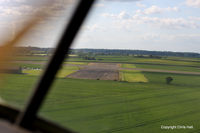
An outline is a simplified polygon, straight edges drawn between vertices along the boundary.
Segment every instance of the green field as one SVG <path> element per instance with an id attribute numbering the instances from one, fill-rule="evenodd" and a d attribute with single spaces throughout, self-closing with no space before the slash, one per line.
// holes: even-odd
<path id="1" fill-rule="evenodd" d="M 183 59 L 185 58 L 169 57 L 168 58 L 166 57 L 161 59 L 147 58 L 142 58 L 130 56 L 111 56 L 113 55 L 105 56 L 101 56 L 99 55 L 95 58 L 98 60 L 92 60 L 92 62 L 115 62 L 126 63 L 130 63 L 155 64 L 173 65 L 184 66 L 200 66 L 200 60 L 195 58 L 189 58 Z M 17 59 L 15 60 L 22 61 L 46 61 L 51 57 L 45 56 L 20 56 L 15 58 Z M 66 61 L 71 62 L 91 62 L 91 60 L 86 60 L 81 58 L 77 56 L 70 56 L 68 60 L 67 58 Z"/>
<path id="2" fill-rule="evenodd" d="M 64 64 L 69 64 L 82 65 L 87 65 L 89 63 L 85 62 L 64 62 Z"/>
<path id="3" fill-rule="evenodd" d="M 200 66 L 198 67 L 194 67 L 180 66 L 174 66 L 160 65 L 156 65 L 142 64 L 135 64 L 136 67 L 139 68 L 155 69 L 163 70 L 167 70 L 180 71 L 195 72 L 200 72 Z"/>
<path id="4" fill-rule="evenodd" d="M 16 60 L 21 61 L 46 61 L 51 57 L 43 56 L 18 56 L 14 59 Z"/>
<path id="5" fill-rule="evenodd" d="M 133 64 L 122 64 L 121 67 L 124 68 L 135 68 L 137 67 Z"/>
<path id="6" fill-rule="evenodd" d="M 29 69 L 24 69 L 22 72 L 25 74 L 38 76 L 39 75 L 42 73 L 42 69 L 38 70 L 32 70 L 34 69 L 27 70 Z"/>
<path id="7" fill-rule="evenodd" d="M 73 66 L 64 66 L 58 75 L 59 75 L 52 87 L 40 111 L 39 115 L 75 131 L 82 133 L 109 133 L 113 132 L 120 133 L 158 133 L 163 132 L 172 133 L 177 133 L 200 132 L 200 76 L 179 74 L 145 72 L 130 70 L 122 70 L 123 77 L 128 77 L 128 80 L 138 79 L 141 81 L 133 82 L 111 81 L 95 80 L 73 79 L 66 79 L 66 74 L 79 70 L 79 67 Z M 23 74 L 6 74 L 6 82 L 0 89 L 0 94 L 1 98 L 9 104 L 21 109 L 25 107 L 26 101 L 32 92 L 32 88 L 37 81 L 38 76 L 33 74 L 21 75 Z M 195 72 L 197 68 L 189 67 L 184 63 L 179 66 L 171 66 L 171 67 L 159 65 L 151 65 L 147 64 L 122 64 L 121 68 L 144 68 L 170 70 L 191 71 Z M 178 125 L 193 126 L 193 129 L 161 130 L 161 125 Z M 172 84 L 166 84 L 166 77 L 172 77 L 173 79 Z M 76 65 L 87 65 L 87 63 L 79 63 Z M 109 57 L 113 59 L 115 57 Z M 112 63 L 115 60 L 111 60 Z"/>
<path id="8" fill-rule="evenodd" d="M 198 76 L 177 75 L 158 73 L 143 73 L 149 79 L 149 83 L 130 83 L 110 81 L 85 80 L 71 79 L 57 79 L 43 107 L 40 112 L 40 115 L 44 116 L 49 119 L 53 120 L 64 126 L 84 133 L 89 132 L 89 133 L 100 132 L 137 132 L 161 132 L 160 126 L 163 125 L 175 124 L 184 125 L 193 125 L 195 129 L 191 131 L 200 130 L 200 123 L 199 119 L 200 113 L 200 92 L 199 85 L 200 77 Z M 13 75 L 8 76 L 9 85 L 8 85 L 1 89 L 2 98 L 11 104 L 19 107 L 23 107 L 28 94 L 31 88 L 29 87 L 36 81 L 36 77 L 25 75 Z M 174 77 L 174 82 L 170 85 L 165 85 L 165 79 L 168 75 Z M 181 130 L 181 132 L 190 132 L 187 130 Z M 172 132 L 180 132 L 180 130 L 175 130 Z M 28 82 L 22 84 L 25 79 Z"/>
<path id="9" fill-rule="evenodd" d="M 121 70 L 120 73 L 120 81 L 135 82 L 142 82 L 140 83 L 144 82 L 148 82 L 148 79 L 140 72 L 142 71 L 132 70 Z"/>
<path id="10" fill-rule="evenodd" d="M 148 82 L 148 80 L 141 71 L 135 70 L 121 70 L 120 73 L 120 81 L 135 82 Z M 124 68 L 136 68 L 136 66 L 132 64 L 122 64 L 121 67 Z"/>
<path id="11" fill-rule="evenodd" d="M 97 56 L 97 59 L 103 59 L 100 61 L 105 62 L 113 62 L 130 63 L 134 63 L 151 64 L 159 64 L 170 65 L 187 66 L 200 66 L 200 61 L 198 62 L 194 62 L 190 60 L 192 59 L 188 60 L 190 61 L 186 60 L 181 59 L 183 60 L 178 59 L 180 60 L 175 59 L 177 60 L 172 60 L 173 58 L 171 57 L 170 59 L 166 58 L 159 59 L 149 58 L 143 58 L 128 56 Z M 78 60 L 78 58 L 72 58 L 68 60 L 72 60 L 74 59 Z"/>

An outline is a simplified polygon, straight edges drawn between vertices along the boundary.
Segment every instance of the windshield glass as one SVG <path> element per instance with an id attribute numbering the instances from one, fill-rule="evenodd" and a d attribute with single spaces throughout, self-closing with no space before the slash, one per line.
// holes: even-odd
<path id="1" fill-rule="evenodd" d="M 0 98 L 3 104 L 11 105 L 18 108 L 23 108 L 28 99 L 31 94 L 33 88 L 34 88 L 39 76 L 42 74 L 46 64 L 49 59 L 52 55 L 56 45 L 66 24 L 67 24 L 70 17 L 76 5 L 76 0 L 45 0 L 39 1 L 21 0 L 11 1 L 0 1 L 0 20 L 0 61 L 1 65 L 0 69 L 1 71 Z"/>
<path id="2" fill-rule="evenodd" d="M 103 132 L 101 133 L 114 132 L 128 133 L 135 132 L 155 132 L 170 131 L 170 126 L 174 126 L 179 133 L 183 131 L 190 132 L 199 130 L 199 105 L 200 68 L 200 44 L 200 32 L 199 28 L 200 24 L 200 10 L 198 2 L 182 0 L 175 1 L 163 0 L 142 0 L 138 1 L 122 0 L 102 0 L 95 4 L 93 9 L 85 24 L 83 25 L 78 37 L 71 48 L 68 59 L 64 63 L 61 71 L 47 98 L 45 103 L 40 111 L 40 115 L 56 122 L 77 132 L 86 133 Z"/>

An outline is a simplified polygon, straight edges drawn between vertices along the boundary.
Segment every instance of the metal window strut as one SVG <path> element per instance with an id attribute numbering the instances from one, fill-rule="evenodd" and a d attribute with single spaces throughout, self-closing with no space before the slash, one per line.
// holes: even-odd
<path id="1" fill-rule="evenodd" d="M 15 123 L 17 125 L 28 129 L 32 129 L 33 123 L 35 120 L 37 116 L 38 111 L 48 92 L 52 83 L 55 78 L 57 72 L 62 64 L 62 63 L 66 57 L 66 55 L 76 35 L 77 34 L 80 27 L 87 15 L 95 0 L 80 0 L 76 9 L 70 20 L 69 24 L 67 25 L 65 30 L 57 46 L 53 56 L 51 58 L 43 74 L 37 84 L 32 95 L 29 100 L 24 110 L 19 115 Z"/>

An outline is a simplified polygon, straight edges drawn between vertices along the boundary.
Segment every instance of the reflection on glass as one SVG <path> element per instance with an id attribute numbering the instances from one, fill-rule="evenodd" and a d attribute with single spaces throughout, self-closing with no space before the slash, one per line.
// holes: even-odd
<path id="1" fill-rule="evenodd" d="M 66 0 L 66 1 L 61 0 L 49 1 L 51 0 L 35 1 L 23 0 L 25 1 L 4 1 L 0 2 L 1 9 L 0 36 L 1 49 L 0 55 L 1 71 L 0 98 L 3 103 L 22 108 L 27 101 L 36 82 L 43 71 L 45 65 L 47 61 L 52 54 L 55 46 L 63 30 L 64 25 L 66 25 L 73 9 L 74 9 L 75 5 L 75 1 Z M 5 53 L 5 43 L 12 44 Z M 4 54 L 6 58 L 2 60 Z"/>

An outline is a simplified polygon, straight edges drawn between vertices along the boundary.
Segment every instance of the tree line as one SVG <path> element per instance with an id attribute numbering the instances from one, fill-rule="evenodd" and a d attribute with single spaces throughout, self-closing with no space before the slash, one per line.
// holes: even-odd
<path id="1" fill-rule="evenodd" d="M 200 58 L 200 53 L 188 52 L 181 52 L 163 51 L 156 51 L 138 50 L 132 50 L 114 49 L 70 49 L 68 53 L 70 54 L 85 55 L 89 55 L 90 58 L 92 54 L 93 55 L 123 55 L 125 56 L 136 55 L 139 57 L 146 57 L 143 55 L 147 55 L 152 57 L 153 58 L 159 58 L 159 56 L 169 56 L 186 57 L 191 57 Z M 54 48 L 44 48 L 34 47 L 28 46 L 30 47 L 16 47 L 17 53 L 25 55 L 43 54 L 52 54 L 54 50 Z"/>

